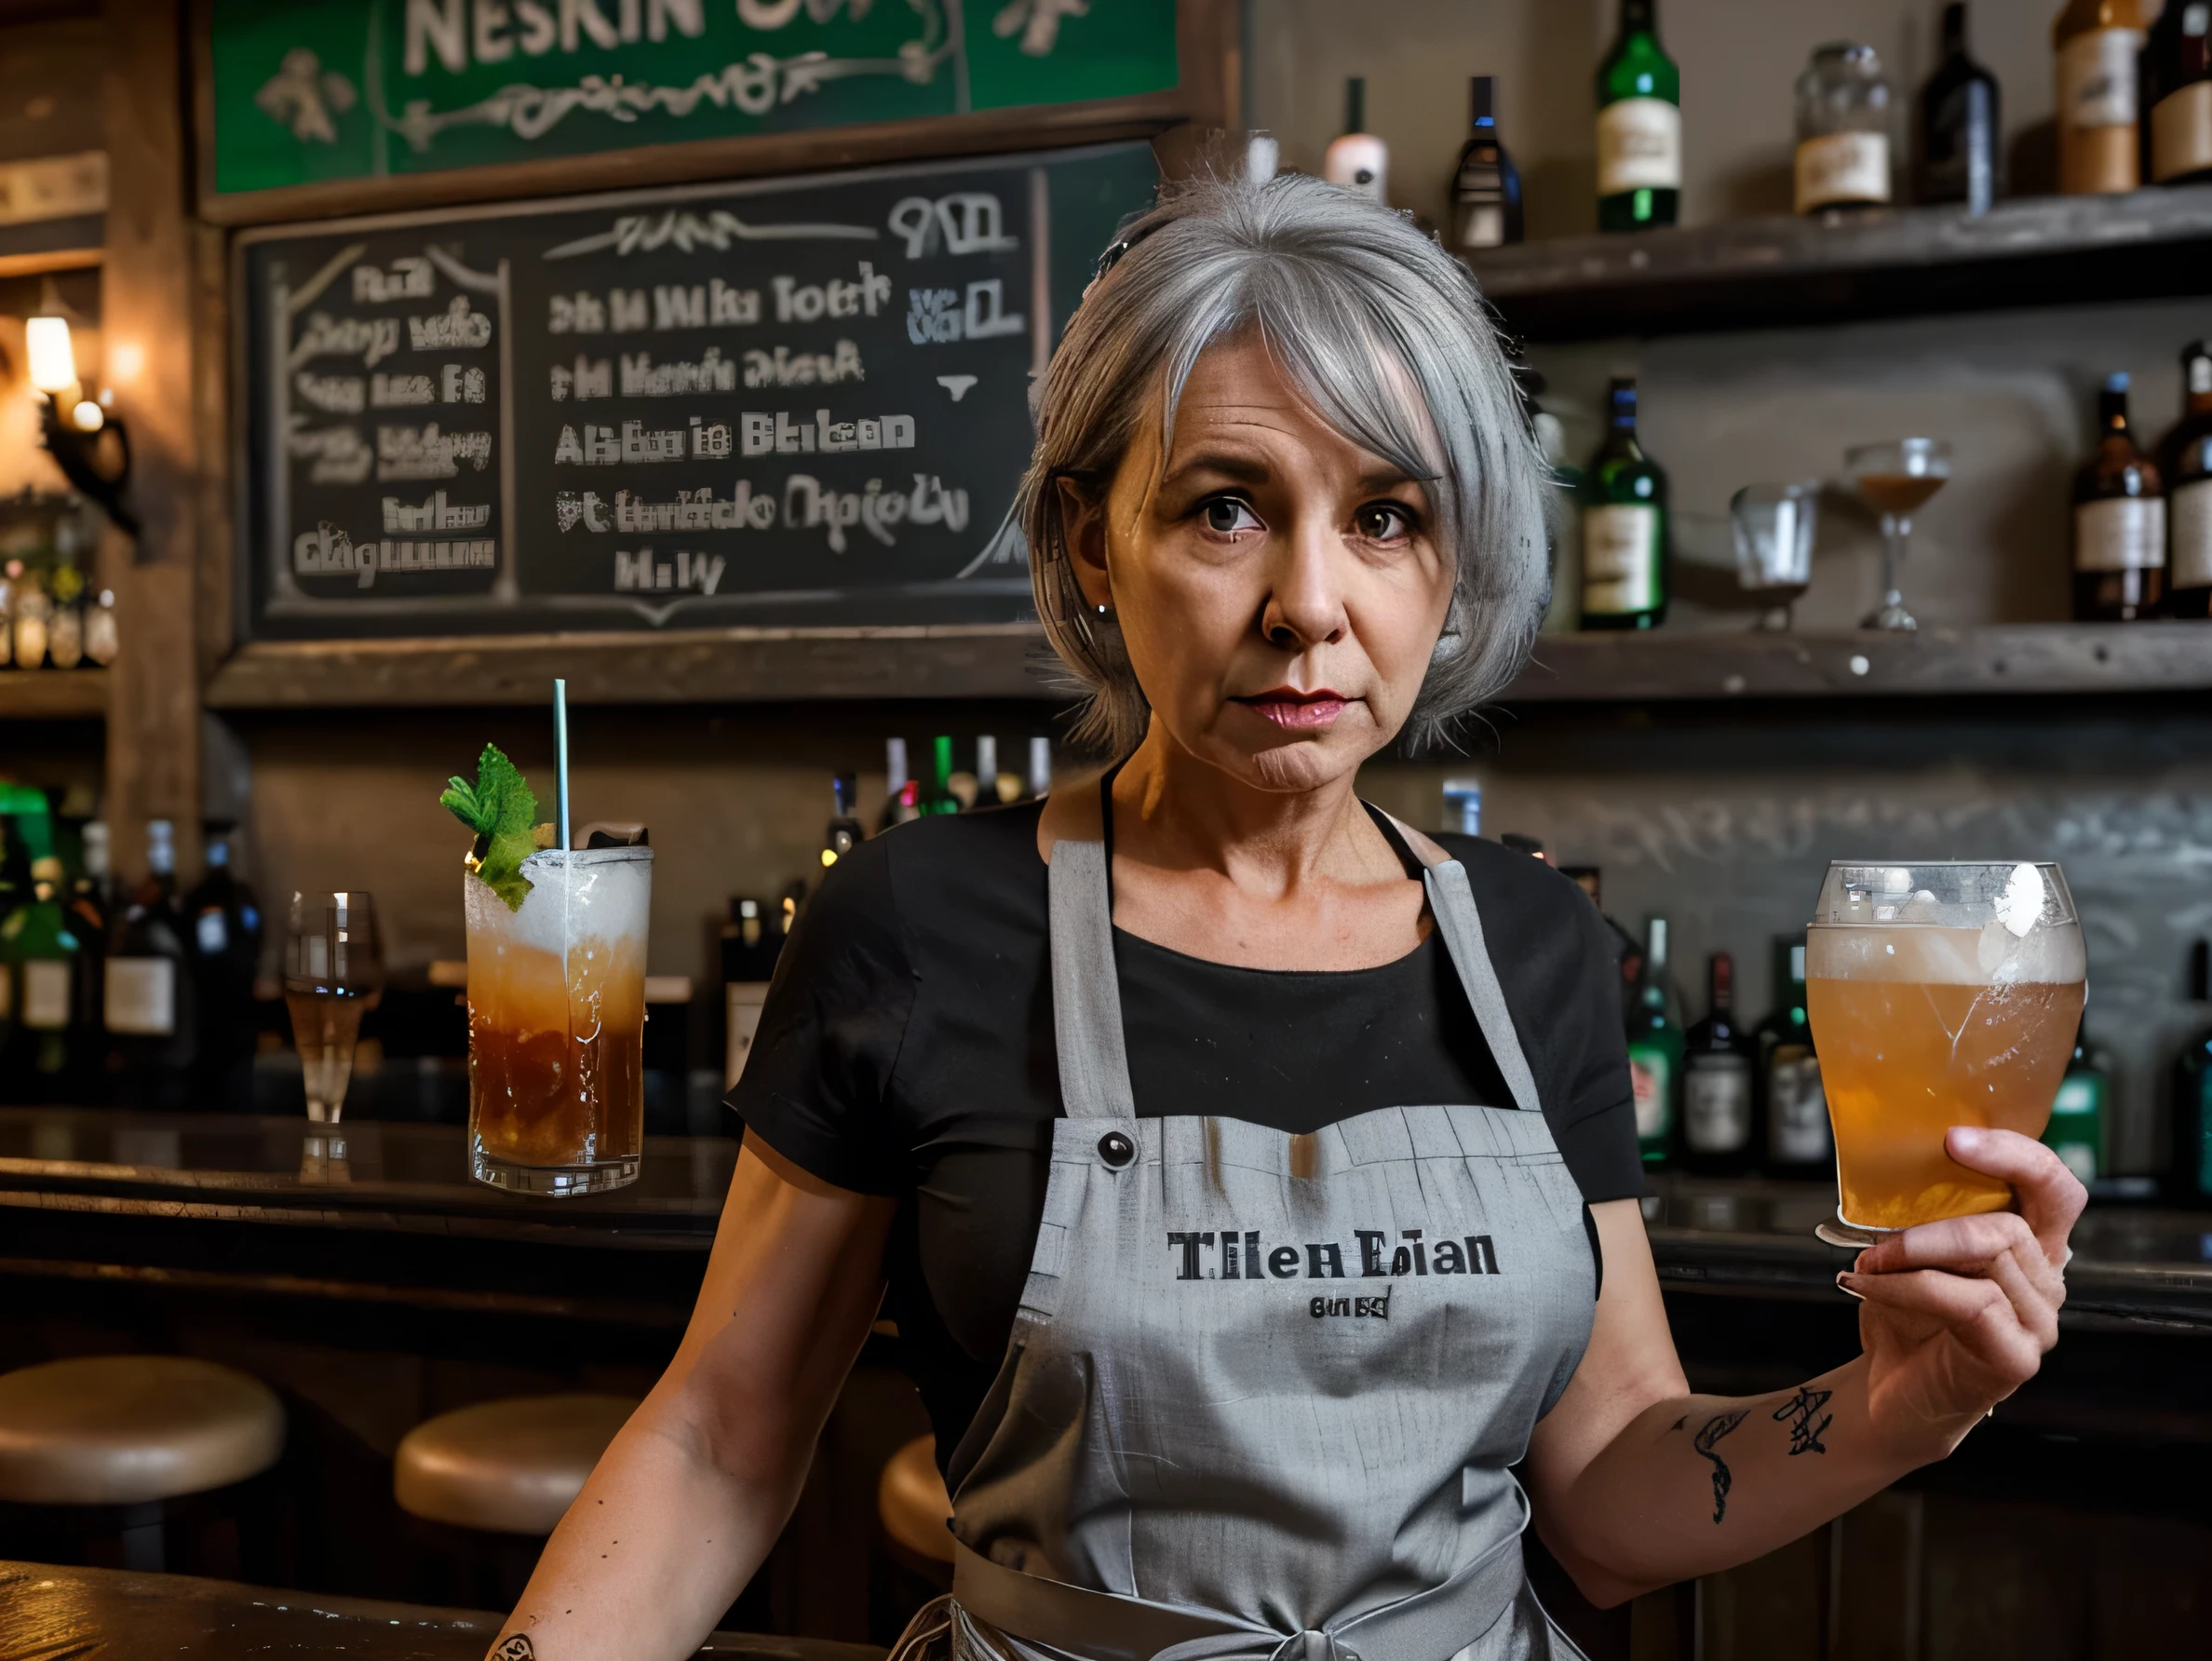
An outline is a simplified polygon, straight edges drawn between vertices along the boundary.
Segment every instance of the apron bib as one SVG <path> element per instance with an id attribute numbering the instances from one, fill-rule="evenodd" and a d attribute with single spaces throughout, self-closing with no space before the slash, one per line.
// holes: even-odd
<path id="1" fill-rule="evenodd" d="M 1130 1089 L 1113 954 L 1105 844 L 1059 841 L 1048 869 L 1053 996 L 1065 1116 L 1057 1122 L 1043 1220 L 1005 1363 L 951 1464 L 957 1560 L 952 1599 L 910 1635 L 948 1634 L 954 1661 L 1496 1661 L 1577 1655 L 1529 1593 L 1519 1548 L 1529 1506 L 1508 1469 L 1578 1365 L 1592 1322 L 1596 1280 L 1580 1194 L 1553 1141 L 1487 952 L 1463 867 L 1447 860 L 1423 872 L 1429 906 L 1514 1104 L 1393 1106 L 1294 1136 L 1233 1116 L 1139 1117 Z"/>

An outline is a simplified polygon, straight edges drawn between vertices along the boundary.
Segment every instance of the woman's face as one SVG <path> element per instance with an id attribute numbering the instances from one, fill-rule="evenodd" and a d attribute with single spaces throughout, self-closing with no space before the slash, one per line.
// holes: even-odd
<path id="1" fill-rule="evenodd" d="M 1414 703 L 1447 614 L 1453 577 L 1423 486 L 1338 433 L 1310 409 L 1257 339 L 1215 345 L 1199 358 L 1179 404 L 1171 449 L 1162 454 L 1157 403 L 1099 503 L 1063 483 L 1071 547 L 1088 603 L 1111 605 L 1156 723 L 1185 750 L 1262 790 L 1305 791 L 1349 775 L 1396 736 Z"/>

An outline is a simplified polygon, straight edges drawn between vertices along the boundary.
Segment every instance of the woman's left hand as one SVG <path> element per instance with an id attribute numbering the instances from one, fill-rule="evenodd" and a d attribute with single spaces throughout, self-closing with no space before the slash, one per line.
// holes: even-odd
<path id="1" fill-rule="evenodd" d="M 2017 1195 L 2019 1210 L 1962 1217 L 1915 1226 L 1863 1251 L 1838 1285 L 1861 1299 L 1860 1335 L 1869 1364 L 1868 1409 L 1877 1427 L 1932 1459 L 1947 1453 L 1982 1416 L 2037 1372 L 2043 1356 L 2057 1341 L 2070 1229 L 2086 1203 L 2086 1189 L 2049 1148 L 2014 1131 L 1952 1127 L 1946 1148 L 1957 1164 L 2009 1182 Z"/>

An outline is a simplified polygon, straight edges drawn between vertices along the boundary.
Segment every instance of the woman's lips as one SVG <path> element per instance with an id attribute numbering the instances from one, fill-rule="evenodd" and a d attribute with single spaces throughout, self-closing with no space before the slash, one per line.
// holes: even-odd
<path id="1" fill-rule="evenodd" d="M 1285 687 L 1236 700 L 1274 725 L 1286 731 L 1309 732 L 1325 730 L 1335 723 L 1349 700 L 1329 689 L 1305 692 Z"/>

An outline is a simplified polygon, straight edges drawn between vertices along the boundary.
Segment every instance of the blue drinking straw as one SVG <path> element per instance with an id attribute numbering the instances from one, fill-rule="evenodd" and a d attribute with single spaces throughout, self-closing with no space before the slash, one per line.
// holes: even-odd
<path id="1" fill-rule="evenodd" d="M 565 679 L 556 678 L 553 682 L 554 717 L 557 756 L 557 819 L 560 847 L 566 853 L 572 846 L 569 776 L 569 756 L 566 683 Z"/>

